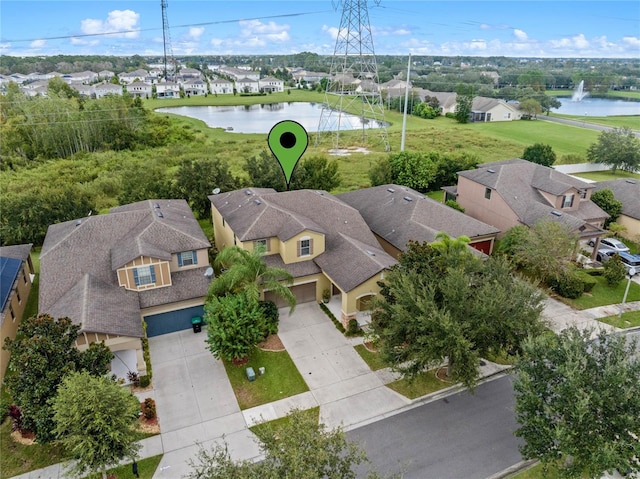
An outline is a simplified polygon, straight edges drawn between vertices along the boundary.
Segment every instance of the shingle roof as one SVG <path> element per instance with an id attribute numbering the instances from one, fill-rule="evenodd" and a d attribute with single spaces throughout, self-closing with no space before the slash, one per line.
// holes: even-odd
<path id="1" fill-rule="evenodd" d="M 595 190 L 598 191 L 606 188 L 611 189 L 614 194 L 615 198 L 622 202 L 622 214 L 640 220 L 640 180 L 625 178 L 615 180 L 599 182 L 594 184 Z"/>
<path id="2" fill-rule="evenodd" d="M 144 308 L 191 299 L 204 297 L 207 293 L 209 284 L 209 280 L 204 274 L 208 267 L 208 265 L 199 268 L 195 268 L 182 271 L 176 271 L 171 274 L 172 285 L 167 287 L 151 289 L 139 292 L 140 307 Z"/>
<path id="3" fill-rule="evenodd" d="M 563 223 L 572 230 L 580 228 L 587 222 L 603 219 L 609 217 L 606 213 L 590 201 L 580 201 L 578 209 L 570 211 L 565 210 L 554 213 L 555 209 L 542 194 L 541 191 L 556 195 L 560 195 L 572 188 L 581 189 L 589 189 L 594 187 L 579 179 L 559 172 L 554 169 L 516 158 L 492 163 L 481 164 L 477 169 L 458 172 L 458 175 L 495 190 L 510 207 L 518 217 L 521 223 L 531 226 L 541 219 L 546 219 Z"/>
<path id="4" fill-rule="evenodd" d="M 33 244 L 21 244 L 19 245 L 4 246 L 0 247 L 0 256 L 3 257 L 18 259 L 22 261 L 26 261 L 30 254 Z"/>
<path id="5" fill-rule="evenodd" d="M 325 191 L 300 190 L 278 193 L 271 189 L 252 189 L 238 190 L 227 193 L 210 196 L 213 205 L 221 214 L 229 226 L 241 241 L 247 241 L 272 237 L 277 237 L 284 241 L 306 230 L 313 231 L 325 235 L 325 252 L 316 258 L 315 263 L 345 291 L 349 291 L 395 262 L 393 258 L 379 248 L 379 244 L 358 211 Z M 283 265 L 295 275 L 302 275 L 298 265 Z M 373 260 L 366 250 L 378 252 Z M 305 266 L 312 275 L 317 271 L 309 266 Z"/>
<path id="6" fill-rule="evenodd" d="M 130 292 L 119 286 L 116 269 L 141 255 L 169 260 L 172 253 L 206 248 L 210 245 L 185 200 L 150 200 L 113 208 L 109 214 L 93 216 L 49 226 L 40 257 L 41 264 L 39 300 L 39 310 L 56 316 L 67 316 L 82 326 L 82 331 L 106 332 L 113 334 L 141 336 L 140 309 L 145 303 L 138 292 Z M 167 304 L 184 299 L 189 299 L 202 291 L 202 281 L 187 282 L 187 286 L 182 289 L 181 274 L 172 273 L 172 280 L 177 287 L 160 288 L 162 299 L 157 299 L 155 304 Z M 162 211 L 162 217 L 158 216 L 157 211 Z"/>
<path id="7" fill-rule="evenodd" d="M 472 238 L 498 234 L 499 229 L 484 223 L 423 195 L 410 188 L 393 184 L 389 184 L 345 193 L 336 196 L 341 200 L 357 209 L 369 226 L 372 231 L 400 250 L 405 250 L 409 240 L 433 242 L 437 233 L 444 232 L 453 237 L 466 236 Z"/>

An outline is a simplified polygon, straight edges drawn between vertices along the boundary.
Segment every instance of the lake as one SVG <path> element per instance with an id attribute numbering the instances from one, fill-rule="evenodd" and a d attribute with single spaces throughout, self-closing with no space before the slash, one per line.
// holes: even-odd
<path id="1" fill-rule="evenodd" d="M 158 108 L 154 111 L 176 114 L 198 119 L 204 121 L 209 127 L 226 129 L 232 133 L 268 133 L 275 124 L 284 120 L 294 120 L 301 124 L 309 134 L 317 132 L 322 109 L 322 103 L 288 102 L 289 103 L 260 104 L 241 106 L 189 106 Z M 351 130 L 362 129 L 363 125 L 361 118 L 354 115 L 343 113 L 340 125 L 340 130 Z M 379 122 L 366 120 L 366 128 L 380 128 Z"/>
<path id="2" fill-rule="evenodd" d="M 640 115 L 640 102 L 637 102 L 599 98 L 591 98 L 587 97 L 580 101 L 574 101 L 569 97 L 557 97 L 562 104 L 560 108 L 556 109 L 552 109 L 552 112 L 563 114 L 579 116 L 607 116 L 630 115 Z"/>

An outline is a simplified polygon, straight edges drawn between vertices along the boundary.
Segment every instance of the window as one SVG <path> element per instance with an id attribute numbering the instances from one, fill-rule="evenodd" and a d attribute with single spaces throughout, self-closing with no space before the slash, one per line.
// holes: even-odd
<path id="1" fill-rule="evenodd" d="M 490 199 L 491 197 L 491 189 L 489 188 L 485 188 L 485 193 L 484 195 L 485 199 Z"/>
<path id="2" fill-rule="evenodd" d="M 270 250 L 269 245 L 270 247 L 269 240 L 267 239 L 260 239 L 262 240 L 258 240 L 254 241 L 254 248 L 260 247 L 261 246 L 263 247 L 265 252 L 271 251 Z"/>
<path id="3" fill-rule="evenodd" d="M 563 199 L 562 209 L 563 208 L 568 208 L 572 207 L 574 196 L 575 195 L 571 194 L 569 195 L 565 195 Z"/>
<path id="4" fill-rule="evenodd" d="M 311 247 L 312 240 L 310 239 L 301 239 L 298 243 L 298 255 L 299 257 L 303 256 L 307 256 L 312 254 L 312 245 Z"/>
<path id="5" fill-rule="evenodd" d="M 182 252 L 177 255 L 178 262 L 178 266 L 180 267 L 193 265 L 197 265 L 197 251 L 188 251 L 186 252 Z"/>
<path id="6" fill-rule="evenodd" d="M 580 189 L 580 197 L 581 199 L 585 199 L 587 195 L 587 191 L 586 189 L 582 189 L 581 191 Z"/>
<path id="7" fill-rule="evenodd" d="M 19 292 L 16 288 L 16 297 L 18 301 L 18 304 L 21 304 L 22 300 Z"/>
<path id="8" fill-rule="evenodd" d="M 142 286 L 156 283 L 155 266 L 143 266 L 133 269 L 134 274 L 134 278 L 136 286 Z"/>
<path id="9" fill-rule="evenodd" d="M 27 284 L 28 283 L 27 278 L 26 272 L 25 274 L 23 271 L 23 280 L 24 284 Z"/>
<path id="10" fill-rule="evenodd" d="M 9 308 L 9 313 L 13 322 L 15 322 L 16 316 L 15 318 L 15 314 L 11 306 Z"/>

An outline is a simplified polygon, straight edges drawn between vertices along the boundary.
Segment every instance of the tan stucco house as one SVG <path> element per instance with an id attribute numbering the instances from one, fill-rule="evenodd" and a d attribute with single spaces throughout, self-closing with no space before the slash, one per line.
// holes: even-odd
<path id="1" fill-rule="evenodd" d="M 615 180 L 600 182 L 594 184 L 594 190 L 597 191 L 609 188 L 613 193 L 615 198 L 622 202 L 622 212 L 619 218 L 616 220 L 618 224 L 623 225 L 627 230 L 620 234 L 631 239 L 636 239 L 640 238 L 640 181 L 635 179 L 627 178 L 623 178 Z"/>
<path id="2" fill-rule="evenodd" d="M 358 211 L 325 191 L 301 190 L 277 193 L 274 189 L 250 188 L 210 196 L 216 248 L 220 249 L 234 245 L 250 251 L 259 243 L 266 247 L 265 261 L 268 265 L 286 268 L 295 277 L 291 289 L 299 302 L 321 301 L 324 289 L 330 291 L 333 301 L 340 300 L 340 320 L 346 325 L 350 319 L 356 318 L 358 312 L 369 310 L 369 301 L 379 293 L 378 281 L 383 279 L 385 271 L 396 263 L 395 259 L 383 250 Z M 278 299 L 266 291 L 263 297 L 283 306 Z"/>
<path id="3" fill-rule="evenodd" d="M 491 254 L 499 230 L 493 226 L 489 225 L 425 196 L 410 188 L 394 184 L 388 184 L 349 192 L 337 195 L 337 198 L 358 210 L 385 251 L 397 259 L 400 253 L 406 250 L 408 241 L 433 242 L 438 232 L 444 232 L 452 237 L 467 236 L 471 239 L 470 246 L 486 254 Z"/>
<path id="4" fill-rule="evenodd" d="M 2 348 L 6 338 L 14 339 L 18 328 L 22 320 L 24 311 L 28 300 L 35 272 L 31 256 L 31 244 L 0 247 L 0 300 L 1 304 L 0 329 L 0 383 L 2 382 L 10 356 L 9 352 Z"/>
<path id="5" fill-rule="evenodd" d="M 518 225 L 531 226 L 543 219 L 562 223 L 581 238 L 598 238 L 605 233 L 603 229 L 604 221 L 609 216 L 590 199 L 594 186 L 588 183 L 550 168 L 520 159 L 512 159 L 498 162 L 482 164 L 477 169 L 458 172 L 458 182 L 456 187 L 445 187 L 446 197 L 454 199 L 465 209 L 465 213 L 483 222 L 498 228 L 503 234 L 512 227 Z"/>
<path id="6" fill-rule="evenodd" d="M 144 374 L 146 369 L 142 354 L 141 337 L 158 335 L 191 328 L 191 317 L 203 315 L 204 297 L 208 289 L 208 250 L 210 245 L 185 200 L 150 200 L 113 208 L 109 214 L 88 217 L 49 226 L 41 252 L 40 268 L 39 312 L 49 314 L 54 317 L 68 317 L 81 326 L 76 346 L 83 349 L 93 342 L 102 341 L 117 355 L 112 364 L 112 372 L 123 378 L 129 370 Z"/>

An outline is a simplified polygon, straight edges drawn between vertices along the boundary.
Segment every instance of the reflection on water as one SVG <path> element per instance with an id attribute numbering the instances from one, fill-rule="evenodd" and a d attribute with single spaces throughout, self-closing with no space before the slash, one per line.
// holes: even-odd
<path id="1" fill-rule="evenodd" d="M 615 100 L 600 98 L 593 98 L 587 97 L 578 102 L 569 97 L 559 97 L 558 99 L 561 103 L 561 107 L 557 109 L 552 109 L 553 112 L 570 115 L 583 116 L 607 116 L 630 115 L 640 115 L 640 102 L 635 102 L 620 100 Z"/>
<path id="2" fill-rule="evenodd" d="M 159 108 L 155 111 L 181 115 L 202 120 L 211 128 L 223 128 L 234 133 L 268 133 L 275 124 L 284 120 L 293 120 L 298 122 L 310 133 L 317 131 L 323 104 L 317 103 L 290 102 L 292 103 L 259 104 L 238 106 L 190 106 Z M 342 113 L 340 120 L 339 130 L 352 130 L 366 128 L 379 128 L 385 125 L 378 121 L 373 121 L 353 115 Z M 334 129 L 338 128 L 337 123 Z"/>

